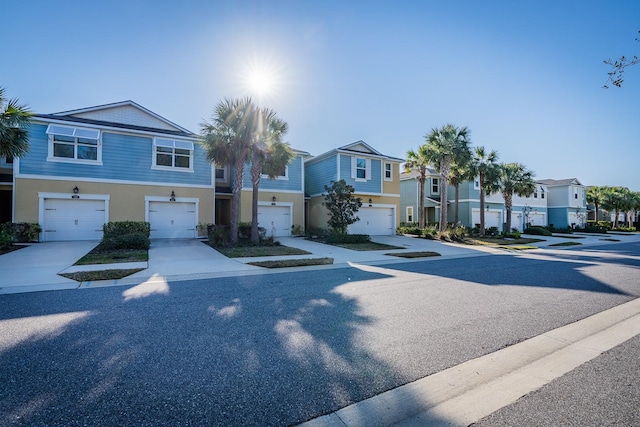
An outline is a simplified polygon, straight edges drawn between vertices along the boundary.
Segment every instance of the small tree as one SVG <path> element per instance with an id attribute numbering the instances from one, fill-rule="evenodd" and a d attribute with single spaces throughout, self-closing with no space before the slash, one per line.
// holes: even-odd
<path id="1" fill-rule="evenodd" d="M 324 185 L 324 188 L 327 193 L 324 197 L 323 205 L 328 209 L 330 218 L 328 223 L 334 233 L 346 234 L 348 226 L 358 221 L 359 219 L 356 214 L 362 205 L 362 199 L 358 197 L 353 196 L 354 190 L 353 186 L 347 184 L 345 180 L 342 179 L 338 181 L 331 181 L 331 186 Z"/>

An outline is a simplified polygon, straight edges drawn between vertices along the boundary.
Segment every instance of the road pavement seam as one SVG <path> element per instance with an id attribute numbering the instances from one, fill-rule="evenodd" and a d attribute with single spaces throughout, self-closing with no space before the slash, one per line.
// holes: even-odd
<path id="1" fill-rule="evenodd" d="M 413 426 L 440 425 L 444 424 L 466 426 L 517 400 L 640 333 L 640 298 L 626 303 L 481 357 L 469 361 L 341 409 L 332 414 L 317 418 L 301 425 L 306 427 L 361 426 L 387 426 L 392 425 Z"/>

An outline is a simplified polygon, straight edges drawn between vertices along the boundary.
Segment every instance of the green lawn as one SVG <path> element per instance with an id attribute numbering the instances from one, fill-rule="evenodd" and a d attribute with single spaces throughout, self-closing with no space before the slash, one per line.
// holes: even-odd
<path id="1" fill-rule="evenodd" d="M 61 273 L 60 275 L 67 278 L 80 282 L 94 281 L 103 280 L 109 280 L 120 279 L 145 269 L 141 268 L 139 269 L 118 269 L 95 271 L 84 272 L 66 273 Z"/>
<path id="2" fill-rule="evenodd" d="M 545 241 L 544 239 L 532 238 L 507 239 L 501 238 L 479 237 L 468 237 L 464 239 L 464 243 L 472 245 L 497 246 L 525 245 L 530 243 L 541 242 Z"/>
<path id="3" fill-rule="evenodd" d="M 569 246 L 582 245 L 582 243 L 578 242 L 562 242 L 558 243 L 551 244 L 548 246 Z"/>
<path id="4" fill-rule="evenodd" d="M 298 267 L 303 266 L 326 265 L 333 264 L 333 258 L 314 258 L 310 259 L 301 259 L 279 260 L 269 261 L 249 262 L 248 264 L 261 267 L 268 268 L 275 268 Z"/>
<path id="5" fill-rule="evenodd" d="M 214 247 L 217 251 L 230 258 L 255 257 L 290 255 L 302 255 L 311 254 L 308 252 L 300 249 L 279 245 L 275 245 L 273 246 L 253 246 L 223 247 Z"/>
<path id="6" fill-rule="evenodd" d="M 105 252 L 94 252 L 93 250 L 76 262 L 74 265 L 82 265 L 105 264 L 117 263 L 134 262 L 144 262 L 148 261 L 148 250 L 116 250 Z"/>
<path id="7" fill-rule="evenodd" d="M 419 251 L 415 252 L 409 252 L 391 253 L 384 254 L 386 255 L 405 258 L 418 258 L 429 257 L 442 256 L 439 253 L 430 251 Z"/>
<path id="8" fill-rule="evenodd" d="M 404 249 L 403 247 L 399 247 L 395 246 L 372 242 L 368 242 L 364 243 L 337 243 L 335 244 L 331 243 L 331 245 L 347 249 L 359 251 L 372 251 L 385 250 Z"/>
<path id="9" fill-rule="evenodd" d="M 583 239 L 587 237 L 583 236 L 576 236 L 569 234 L 554 234 L 553 237 L 561 238 L 574 239 Z"/>

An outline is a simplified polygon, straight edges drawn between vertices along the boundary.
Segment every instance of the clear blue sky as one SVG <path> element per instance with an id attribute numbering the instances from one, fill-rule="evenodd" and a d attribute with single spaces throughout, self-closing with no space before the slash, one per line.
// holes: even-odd
<path id="1" fill-rule="evenodd" d="M 628 70 L 623 88 L 602 89 L 608 69 L 601 61 L 639 53 L 640 0 L 427 1 L 364 2 L 324 1 L 118 1 L 82 1 L 4 1 L 0 9 L 3 38 L 0 86 L 39 113 L 50 113 L 130 99 L 195 133 L 222 98 L 250 95 L 245 76 L 258 63 L 274 73 L 275 88 L 259 100 L 289 123 L 288 143 L 315 155 L 361 139 L 387 155 L 404 158 L 407 151 L 424 143 L 424 135 L 432 128 L 450 123 L 471 128 L 472 144 L 499 151 L 501 161 L 525 163 L 541 179 L 577 178 L 587 185 L 621 185 L 639 191 L 640 131 L 640 65 Z"/>

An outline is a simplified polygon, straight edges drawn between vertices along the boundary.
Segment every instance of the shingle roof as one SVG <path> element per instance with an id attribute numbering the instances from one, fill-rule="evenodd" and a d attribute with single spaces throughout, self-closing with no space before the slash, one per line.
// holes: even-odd
<path id="1" fill-rule="evenodd" d="M 548 179 L 538 180 L 537 183 L 546 185 L 550 186 L 569 185 L 576 183 L 579 185 L 581 185 L 577 178 L 571 178 L 567 179 L 562 179 L 558 180 L 552 179 Z"/>

